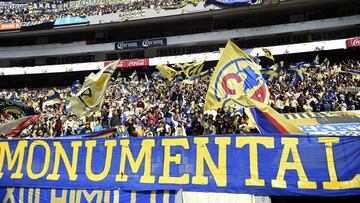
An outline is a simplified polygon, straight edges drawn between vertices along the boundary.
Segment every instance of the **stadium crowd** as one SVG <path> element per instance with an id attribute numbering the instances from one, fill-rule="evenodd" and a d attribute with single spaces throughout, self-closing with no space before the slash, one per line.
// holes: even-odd
<path id="1" fill-rule="evenodd" d="M 48 90 L 30 90 L 26 89 L 14 90 L 0 90 L 0 98 L 14 98 L 31 106 L 43 114 L 37 122 L 21 132 L 21 137 L 43 137 L 60 136 L 101 131 L 108 128 L 117 128 L 121 135 L 138 137 L 143 136 L 170 136 L 216 134 L 247 133 L 252 131 L 251 125 L 241 110 L 235 107 L 228 107 L 204 114 L 203 110 L 209 79 L 202 79 L 190 85 L 182 82 L 165 82 L 162 78 L 141 79 L 119 78 L 113 80 L 106 93 L 105 101 L 100 112 L 96 113 L 93 117 L 78 118 L 66 110 L 64 98 L 71 95 L 72 87 L 57 89 L 63 99 L 48 106 L 47 99 Z M 273 108 L 282 113 L 360 110 L 360 95 L 353 91 L 346 92 L 346 87 L 357 88 L 360 84 L 360 79 L 358 75 L 341 72 L 339 70 L 349 70 L 360 71 L 360 61 L 349 61 L 332 65 L 320 71 L 314 66 L 308 68 L 304 74 L 303 80 L 294 85 L 290 85 L 291 75 L 285 71 L 280 72 L 278 79 L 274 82 L 268 82 L 270 93 L 270 102 Z"/>
<path id="2" fill-rule="evenodd" d="M 282 71 L 275 83 L 269 83 L 269 86 L 271 98 L 270 103 L 278 112 L 283 113 L 333 111 L 342 111 L 360 109 L 359 104 L 359 98 L 355 95 L 359 92 L 360 78 L 359 72 L 360 70 L 360 65 L 359 61 L 350 60 L 346 62 L 344 61 L 338 64 L 333 65 L 324 70 L 320 71 L 318 67 L 312 66 L 310 67 L 304 72 L 302 81 L 300 81 L 295 85 L 291 85 L 291 79 L 293 75 L 286 72 L 287 71 Z M 353 75 L 344 71 L 357 71 L 357 74 Z"/>
<path id="3" fill-rule="evenodd" d="M 75 6 L 60 6 L 57 8 L 50 8 L 45 6 L 39 7 L 34 7 L 31 3 L 27 6 L 15 6 L 11 3 L 2 4 L 0 8 L 0 23 L 15 22 L 23 22 L 43 20 L 53 21 L 57 18 L 72 16 L 86 16 L 103 15 L 112 13 L 125 12 L 145 9 L 150 8 L 157 10 L 163 8 L 175 8 L 184 6 L 188 3 L 196 4 L 200 1 L 196 0 L 142 0 L 140 1 L 115 1 L 112 3 L 105 3 L 109 1 L 106 1 L 100 4 L 69 4 Z"/>

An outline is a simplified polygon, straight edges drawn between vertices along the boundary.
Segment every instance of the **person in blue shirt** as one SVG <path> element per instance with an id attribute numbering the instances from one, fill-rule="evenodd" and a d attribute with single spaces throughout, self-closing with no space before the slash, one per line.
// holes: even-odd
<path id="1" fill-rule="evenodd" d="M 94 132 L 98 132 L 104 130 L 104 129 L 101 124 L 101 119 L 97 119 L 95 122 Z"/>

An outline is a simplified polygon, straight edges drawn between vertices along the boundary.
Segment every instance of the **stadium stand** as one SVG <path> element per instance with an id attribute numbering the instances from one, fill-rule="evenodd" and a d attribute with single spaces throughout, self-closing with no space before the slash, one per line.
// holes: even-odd
<path id="1" fill-rule="evenodd" d="M 18 201 L 73 202 L 91 201 L 104 202 L 254 202 L 258 203 L 319 201 L 334 202 L 357 202 L 360 188 L 358 138 L 360 134 L 360 60 L 359 56 L 360 38 L 360 0 L 350 0 L 116 0 L 0 1 L 0 200 L 14 202 Z M 232 43 L 236 54 L 223 48 Z M 215 104 L 222 107 L 206 109 Z M 214 95 L 208 95 L 212 87 Z"/>
<path id="2" fill-rule="evenodd" d="M 208 77 L 188 84 L 184 76 L 169 84 L 166 79 L 159 78 L 160 72 L 153 72 L 153 77 L 145 81 L 145 74 L 138 80 L 138 75 L 134 80 L 128 77 L 125 82 L 122 77 L 113 78 L 113 83 L 107 91 L 106 97 L 103 108 L 93 119 L 76 117 L 66 110 L 65 102 L 67 97 L 75 93 L 76 86 L 56 89 L 32 89 L 4 90 L 0 93 L 0 97 L 25 103 L 44 115 L 41 119 L 20 134 L 21 137 L 50 137 L 86 133 L 109 128 L 119 128 L 122 135 L 125 131 L 128 136 L 140 137 L 145 136 L 169 136 L 215 134 L 233 134 L 254 132 L 249 127 L 246 116 L 235 108 L 225 108 L 211 114 L 203 114 L 203 107 L 208 84 Z M 357 86 L 360 82 L 360 63 L 352 60 L 326 66 L 309 65 L 303 73 L 296 72 L 292 74 L 291 67 L 282 69 L 277 75 L 268 80 L 269 89 L 271 94 L 270 103 L 272 107 L 281 113 L 344 111 L 360 110 L 360 91 Z M 58 96 L 53 97 L 54 93 Z"/>
<path id="3" fill-rule="evenodd" d="M 0 23 L 28 22 L 29 21 L 52 21 L 58 18 L 72 16 L 89 16 L 102 15 L 119 12 L 123 12 L 141 10 L 148 8 L 155 9 L 172 9 L 184 7 L 185 5 L 190 4 L 196 5 L 200 2 L 197 0 L 156 0 L 134 1 L 128 1 L 116 0 L 112 1 L 92 0 L 79 0 L 77 1 L 40 1 L 32 3 L 22 4 L 16 4 L 9 2 L 0 2 Z"/>

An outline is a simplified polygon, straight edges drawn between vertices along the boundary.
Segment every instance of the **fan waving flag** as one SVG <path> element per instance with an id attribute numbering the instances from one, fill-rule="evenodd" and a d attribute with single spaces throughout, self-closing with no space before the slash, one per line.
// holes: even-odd
<path id="1" fill-rule="evenodd" d="M 164 64 L 162 65 L 157 65 L 156 67 L 159 71 L 163 78 L 165 78 L 169 81 L 173 81 L 175 77 L 181 73 L 181 71 L 178 71 Z"/>
<path id="2" fill-rule="evenodd" d="M 197 76 L 200 74 L 204 66 L 205 61 L 199 61 L 197 62 L 181 64 L 176 64 L 173 66 L 180 68 L 187 78 L 189 78 Z"/>
<path id="3" fill-rule="evenodd" d="M 264 53 L 266 58 L 268 58 L 272 60 L 273 61 L 275 61 L 274 57 L 270 50 L 266 48 L 262 48 L 262 50 Z"/>
<path id="4" fill-rule="evenodd" d="M 0 121 L 3 120 L 13 120 L 21 118 L 21 117 L 33 115 L 37 114 L 32 107 L 31 107 L 19 102 L 13 101 L 6 99 L 0 98 Z"/>
<path id="5" fill-rule="evenodd" d="M 233 43 L 229 41 L 226 46 L 224 51 L 221 56 L 211 78 L 205 102 L 204 111 L 216 109 L 232 105 L 244 107 L 250 119 L 256 122 L 258 129 L 261 133 L 300 134 L 304 134 L 304 132 L 299 129 L 269 106 L 269 92 L 265 81 L 262 76 L 258 67 L 244 52 Z"/>
<path id="6" fill-rule="evenodd" d="M 39 114 L 35 112 L 33 108 L 22 103 L 9 100 L 0 98 L 0 135 L 3 135 L 7 137 L 13 137 L 18 135 L 21 131 L 23 129 L 30 125 L 38 119 L 40 115 Z"/>
<path id="7" fill-rule="evenodd" d="M 22 130 L 36 121 L 40 116 L 40 114 L 34 114 L 36 115 L 31 115 L 27 116 L 11 121 L 9 121 L 5 123 L 1 123 L 0 126 L 0 135 L 3 135 L 7 137 L 14 137 L 18 135 Z"/>
<path id="8" fill-rule="evenodd" d="M 245 96 L 262 103 L 268 104 L 269 98 L 269 92 L 266 83 L 261 74 L 258 65 L 253 62 L 250 57 L 234 44 L 233 42 L 229 41 L 226 46 L 223 53 L 220 58 L 211 78 L 205 102 L 204 111 L 209 110 L 216 109 L 231 105 L 243 106 L 244 107 L 253 107 L 245 103 L 240 98 L 240 96 Z"/>
<path id="9" fill-rule="evenodd" d="M 109 80 L 114 72 L 118 64 L 119 60 L 118 60 L 105 67 L 100 71 L 96 74 L 92 73 L 87 77 L 85 79 L 84 83 L 82 87 L 78 93 L 72 97 L 68 97 L 69 104 L 67 107 L 68 111 L 70 111 L 74 114 L 78 116 L 88 116 L 100 110 L 104 100 L 106 88 L 108 87 Z"/>
<path id="10" fill-rule="evenodd" d="M 47 95 L 47 99 L 44 103 L 44 106 L 48 106 L 61 103 L 61 99 L 60 94 L 54 87 L 53 89 L 49 91 Z"/>
<path id="11" fill-rule="evenodd" d="M 284 62 L 282 61 L 273 65 L 269 68 L 263 69 L 261 69 L 262 75 L 265 80 L 275 83 L 278 78 L 280 73 L 283 69 L 284 65 Z"/>

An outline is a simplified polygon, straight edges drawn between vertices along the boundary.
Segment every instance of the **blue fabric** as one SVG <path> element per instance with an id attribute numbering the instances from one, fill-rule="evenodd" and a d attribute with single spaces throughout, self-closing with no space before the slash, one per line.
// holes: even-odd
<path id="1" fill-rule="evenodd" d="M 123 190 L 176 190 L 214 192 L 242 193 L 268 196 L 273 195 L 339 196 L 360 195 L 360 183 L 356 175 L 360 174 L 360 137 L 345 136 L 341 137 L 326 137 L 327 140 L 333 140 L 329 146 L 320 141 L 325 138 L 320 136 L 265 134 L 248 135 L 218 135 L 195 137 L 114 138 L 101 139 L 76 139 L 59 141 L 55 139 L 33 140 L 4 140 L 0 142 L 0 163 L 2 175 L 0 179 L 0 187 L 26 187 L 79 189 L 94 190 L 114 190 L 119 188 Z M 280 160 L 293 166 L 294 153 L 298 154 L 300 166 L 303 170 L 308 180 L 316 184 L 315 188 L 302 189 L 298 187 L 299 176 L 296 170 L 281 168 Z M 76 176 L 74 180 L 69 180 L 69 172 L 61 159 L 56 163 L 55 158 L 56 151 L 63 148 L 71 164 L 75 145 L 80 147 L 75 155 L 78 159 L 76 166 Z M 336 170 L 337 182 L 350 181 L 353 188 L 346 189 L 341 187 L 336 189 L 324 188 L 324 183 L 329 181 L 329 168 L 332 163 Z M 262 186 L 253 186 L 245 181 L 255 174 L 250 169 L 250 160 L 258 161 L 258 177 L 265 182 Z M 147 159 L 139 158 L 140 166 L 136 171 L 130 167 L 129 158 L 122 157 L 125 149 L 129 149 L 134 159 L 138 159 L 139 151 L 146 152 Z M 104 177 L 91 181 L 89 174 L 89 167 L 94 174 L 103 173 L 106 156 L 109 160 L 109 168 Z M 280 189 L 271 183 L 283 169 L 285 175 L 284 180 L 287 185 Z M 165 167 L 169 167 L 169 176 L 174 177 L 180 177 L 186 174 L 184 180 L 180 182 L 168 179 L 162 179 Z M 226 161 L 222 161 L 225 165 L 226 170 L 217 171 L 209 168 L 207 164 L 211 161 L 217 169 L 221 157 L 226 157 Z M 205 181 L 194 182 L 197 169 L 203 166 Z M 58 180 L 49 180 L 48 175 L 54 172 L 54 164 L 59 164 Z M 250 141 L 257 143 L 257 154 L 250 153 L 249 145 Z M 203 149 L 212 159 L 205 162 L 196 159 L 204 153 Z M 9 169 L 8 156 L 12 157 L 15 163 L 14 167 Z M 128 179 L 123 181 L 116 181 L 117 174 L 121 177 L 126 174 Z M 18 166 L 22 176 L 13 176 Z M 165 163 L 170 160 L 169 156 L 176 157 L 178 161 Z M 119 174 L 121 162 L 125 164 L 124 170 Z M 49 162 L 45 164 L 45 153 L 49 158 Z M 39 175 L 35 179 L 28 171 Z M 293 148 L 289 151 L 289 143 L 293 143 Z M 143 174 L 146 178 L 152 175 L 153 178 L 142 179 Z M 150 171 L 148 175 L 144 175 L 145 170 Z M 62 147 L 55 147 L 55 142 Z M 14 156 L 17 151 L 19 156 Z M 266 143 L 266 147 L 260 143 Z M 220 151 L 220 145 L 224 146 Z M 150 150 L 144 149 L 150 146 Z M 168 151 L 169 155 L 165 157 Z"/>
<path id="2" fill-rule="evenodd" d="M 180 73 L 177 77 L 176 75 L 176 78 L 174 80 L 175 83 L 177 83 L 181 81 L 182 79 L 182 77 Z"/>
<path id="3" fill-rule="evenodd" d="M 51 95 L 48 95 L 47 101 L 48 99 L 48 101 L 51 100 L 61 99 L 60 96 L 59 92 L 58 92 L 54 89 Z"/>
<path id="4" fill-rule="evenodd" d="M 10 191 L 16 202 L 56 202 L 62 199 L 62 202 L 71 202 L 71 200 L 75 200 L 79 202 L 89 202 L 93 203 L 100 202 L 119 202 L 150 203 L 151 201 L 151 195 L 152 191 L 126 191 L 117 189 L 113 190 L 100 190 L 96 191 L 90 190 L 76 190 L 72 192 L 70 190 L 62 189 L 55 189 L 53 192 L 52 189 L 44 188 L 0 188 L 0 201 L 3 202 L 3 201 L 10 202 L 7 198 L 7 193 Z M 176 191 L 155 191 L 154 196 L 155 193 L 156 202 L 159 203 L 165 202 L 174 203 L 175 199 Z M 93 195 L 92 200 L 88 195 Z"/>
<path id="5" fill-rule="evenodd" d="M 307 68 L 308 68 L 312 65 L 311 63 L 307 63 L 304 61 L 300 62 L 299 62 L 290 66 L 289 70 L 287 72 L 291 74 L 292 74 L 292 80 L 289 86 L 292 86 L 297 84 L 301 81 L 303 80 L 304 76 L 304 72 L 306 72 Z"/>
<path id="6" fill-rule="evenodd" d="M 136 101 L 136 96 L 132 95 L 131 96 L 130 94 L 129 99 L 132 103 Z"/>
<path id="7" fill-rule="evenodd" d="M 9 100 L 14 101 L 16 101 L 16 94 L 14 93 L 10 95 L 12 96 L 9 98 Z"/>
<path id="8" fill-rule="evenodd" d="M 71 90 L 71 94 L 75 94 L 81 89 L 81 85 L 79 80 L 76 80 L 73 84 L 72 82 Z"/>
<path id="9" fill-rule="evenodd" d="M 153 72 L 151 76 L 156 79 L 161 79 L 161 74 L 158 72 Z"/>
<path id="10" fill-rule="evenodd" d="M 89 138 L 93 138 L 102 136 L 107 135 L 109 137 L 115 134 L 116 133 L 116 129 L 112 128 L 104 130 L 101 131 L 88 133 L 80 134 L 70 135 L 58 137 L 53 138 L 56 139 L 72 139 Z"/>
<path id="11" fill-rule="evenodd" d="M 250 110 L 255 120 L 259 125 L 257 125 L 259 129 L 260 132 L 267 133 L 282 133 L 273 122 L 272 122 L 265 116 L 264 112 L 261 111 L 256 108 L 251 108 Z"/>
<path id="12" fill-rule="evenodd" d="M 171 117 L 166 117 L 166 123 L 171 124 L 172 122 L 172 121 Z"/>

